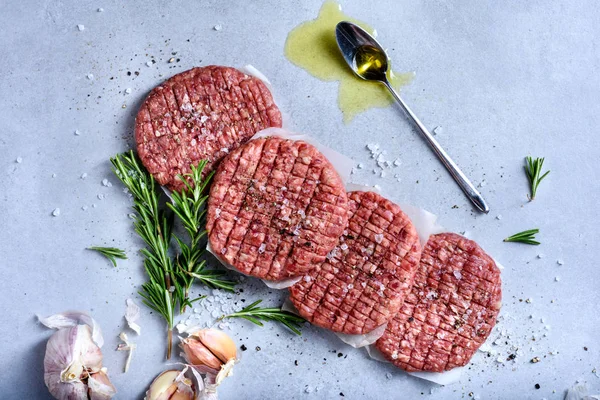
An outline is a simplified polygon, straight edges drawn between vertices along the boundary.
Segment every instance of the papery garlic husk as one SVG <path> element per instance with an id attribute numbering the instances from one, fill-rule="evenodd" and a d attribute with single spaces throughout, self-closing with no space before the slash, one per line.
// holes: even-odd
<path id="1" fill-rule="evenodd" d="M 225 332 L 215 329 L 203 329 L 193 333 L 182 341 L 181 346 L 184 351 L 186 360 L 194 367 L 200 371 L 208 375 L 210 385 L 217 386 L 222 382 L 225 377 L 230 376 L 233 372 L 233 367 L 237 360 L 237 350 L 234 342 Z"/>
<path id="2" fill-rule="evenodd" d="M 196 393 L 194 390 L 192 381 L 188 378 L 184 376 L 187 368 L 182 371 L 174 370 L 169 370 L 162 373 L 155 378 L 146 393 L 145 400 L 194 400 L 196 397 Z"/>
<path id="3" fill-rule="evenodd" d="M 106 370 L 102 368 L 102 353 L 100 349 L 102 338 L 99 329 L 92 318 L 82 313 L 65 313 L 39 320 L 46 326 L 58 329 L 48 340 L 44 361 L 44 380 L 49 391 L 57 399 L 80 400 L 103 400 L 112 398 L 116 392 L 106 374 Z M 85 320 L 84 324 L 78 324 Z"/>

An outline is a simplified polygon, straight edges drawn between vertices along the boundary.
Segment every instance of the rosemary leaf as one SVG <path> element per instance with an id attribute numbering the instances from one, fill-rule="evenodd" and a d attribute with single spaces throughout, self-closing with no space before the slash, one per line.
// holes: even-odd
<path id="1" fill-rule="evenodd" d="M 227 318 L 242 318 L 262 327 L 263 325 L 261 321 L 273 321 L 281 323 L 297 335 L 301 335 L 300 329 L 301 325 L 306 320 L 288 311 L 284 311 L 280 308 L 260 308 L 259 305 L 263 300 L 258 300 L 245 307 L 241 310 L 237 312 L 223 316 L 222 319 Z"/>
<path id="2" fill-rule="evenodd" d="M 539 233 L 539 229 L 532 229 L 517 233 L 504 239 L 504 242 L 517 242 L 532 245 L 538 245 L 541 243 L 535 240 L 535 235 Z"/>
<path id="3" fill-rule="evenodd" d="M 124 251 L 120 249 L 112 247 L 102 247 L 94 246 L 86 249 L 91 250 L 98 252 L 103 255 L 110 260 L 114 267 L 118 266 L 117 265 L 116 259 L 128 259 Z"/>
<path id="4" fill-rule="evenodd" d="M 542 180 L 548 175 L 550 171 L 547 171 L 541 175 L 544 161 L 544 158 L 537 158 L 533 159 L 529 156 L 527 156 L 526 159 L 525 171 L 527 176 L 530 183 L 530 195 L 528 195 L 529 200 L 532 201 L 534 200 L 536 195 L 537 189 Z"/>
<path id="5" fill-rule="evenodd" d="M 159 207 L 160 190 L 153 178 L 144 168 L 139 160 L 132 151 L 111 157 L 113 171 L 133 196 L 135 214 L 134 223 L 135 230 L 148 246 L 140 251 L 145 258 L 144 265 L 149 281 L 143 284 L 139 293 L 143 299 L 143 303 L 163 316 L 167 324 L 167 359 L 170 358 L 172 346 L 172 332 L 174 324 L 174 310 L 177 303 L 181 304 L 183 290 L 175 277 L 172 259 L 169 255 L 169 247 L 172 235 L 173 216 L 165 214 Z"/>
<path id="6" fill-rule="evenodd" d="M 190 242 L 189 246 L 180 239 L 175 237 L 181 251 L 177 258 L 175 276 L 183 290 L 180 305 L 180 311 L 184 313 L 186 306 L 191 304 L 188 298 L 190 289 L 193 283 L 194 278 L 211 288 L 218 288 L 233 291 L 235 283 L 221 277 L 226 274 L 222 271 L 205 269 L 205 261 L 202 259 L 206 245 L 204 238 L 206 234 L 205 227 L 205 204 L 208 198 L 206 190 L 213 173 L 208 174 L 205 178 L 202 177 L 207 161 L 203 160 L 196 166 L 191 165 L 191 173 L 179 176 L 186 188 L 180 192 L 171 192 L 172 202 L 166 205 L 176 214 L 188 234 Z"/>

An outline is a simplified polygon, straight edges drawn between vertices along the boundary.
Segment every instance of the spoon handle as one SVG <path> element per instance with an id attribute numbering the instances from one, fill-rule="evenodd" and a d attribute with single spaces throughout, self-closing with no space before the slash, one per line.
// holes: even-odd
<path id="1" fill-rule="evenodd" d="M 393 96 L 412 120 L 428 143 L 463 191 L 476 207 L 476 208 L 485 213 L 489 213 L 489 207 L 482 196 L 466 176 L 444 150 L 425 126 L 402 99 L 386 79 L 382 83 L 389 89 Z"/>

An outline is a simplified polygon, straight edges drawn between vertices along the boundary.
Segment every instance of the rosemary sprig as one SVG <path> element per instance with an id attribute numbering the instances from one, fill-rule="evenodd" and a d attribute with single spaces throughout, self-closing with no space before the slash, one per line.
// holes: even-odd
<path id="1" fill-rule="evenodd" d="M 98 252 L 103 255 L 110 260 L 114 267 L 118 266 L 117 265 L 116 259 L 128 259 L 124 251 L 120 249 L 112 247 L 103 247 L 93 246 L 86 249 L 91 250 Z"/>
<path id="2" fill-rule="evenodd" d="M 212 288 L 222 288 L 229 291 L 233 291 L 234 283 L 221 277 L 226 274 L 222 271 L 206 269 L 205 260 L 201 260 L 206 246 L 203 240 L 206 234 L 204 227 L 206 210 L 204 206 L 208 197 L 206 190 L 212 176 L 212 172 L 203 179 L 202 174 L 207 163 L 204 159 L 196 166 L 191 165 L 191 174 L 180 175 L 180 179 L 184 182 L 185 188 L 181 193 L 171 192 L 172 203 L 168 203 L 168 207 L 179 217 L 190 239 L 190 246 L 175 236 L 181 252 L 176 261 L 176 276 L 184 290 L 184 294 L 180 306 L 181 312 L 185 312 L 186 306 L 190 305 L 188 297 L 194 278 L 198 279 L 203 283 Z"/>
<path id="3" fill-rule="evenodd" d="M 140 251 L 145 256 L 144 265 L 149 281 L 143 284 L 140 293 L 144 304 L 163 316 L 167 324 L 168 335 L 167 342 L 167 359 L 171 357 L 172 343 L 172 334 L 174 323 L 174 309 L 179 300 L 183 298 L 184 290 L 175 278 L 172 260 L 169 256 L 168 251 L 172 233 L 173 220 L 172 215 L 166 215 L 159 207 L 159 190 L 153 178 L 143 167 L 135 155 L 131 151 L 111 158 L 113 170 L 116 175 L 132 194 L 134 203 L 133 207 L 136 212 L 134 219 L 135 230 L 148 246 Z"/>
<path id="4" fill-rule="evenodd" d="M 527 156 L 526 159 L 525 171 L 530 183 L 530 189 L 531 193 L 528 197 L 530 201 L 535 199 L 537 189 L 542 180 L 548 175 L 550 171 L 546 171 L 543 175 L 540 176 L 543 166 L 544 158 L 537 158 L 533 159 L 529 156 Z"/>
<path id="5" fill-rule="evenodd" d="M 538 245 L 541 243 L 535 240 L 535 235 L 539 233 L 539 229 L 531 229 L 515 234 L 504 239 L 504 242 L 518 242 L 533 245 Z"/>
<path id="6" fill-rule="evenodd" d="M 301 335 L 300 329 L 301 325 L 306 320 L 288 311 L 284 311 L 280 308 L 260 308 L 259 305 L 263 300 L 257 300 L 241 310 L 231 314 L 225 315 L 220 319 L 231 318 L 242 318 L 262 327 L 263 325 L 261 321 L 275 321 L 283 324 L 296 334 Z"/>

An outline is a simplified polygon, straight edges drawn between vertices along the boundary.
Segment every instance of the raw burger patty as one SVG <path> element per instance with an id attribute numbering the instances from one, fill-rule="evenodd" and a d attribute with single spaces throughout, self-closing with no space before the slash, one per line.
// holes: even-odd
<path id="1" fill-rule="evenodd" d="M 253 140 L 234 151 L 222 161 L 214 178 L 208 204 L 207 230 L 213 252 L 242 273 L 270 280 L 278 280 L 302 274 L 321 263 L 336 244 L 347 223 L 348 199 L 341 179 L 331 164 L 315 147 L 302 141 L 287 140 L 276 137 L 269 137 Z"/>
<path id="2" fill-rule="evenodd" d="M 430 237 L 423 251 L 414 285 L 401 310 L 388 325 L 384 334 L 376 343 L 377 348 L 396 366 L 408 371 L 426 371 L 439 372 L 466 365 L 477 350 L 489 335 L 495 323 L 501 304 L 501 285 L 500 272 L 495 263 L 475 242 L 453 233 L 442 233 Z"/>
<path id="3" fill-rule="evenodd" d="M 416 230 L 412 223 L 397 205 L 373 192 L 349 192 L 348 228 L 339 239 L 337 245 L 318 268 L 312 270 L 297 283 L 290 288 L 291 299 L 301 316 L 313 323 L 331 330 L 348 334 L 366 334 L 391 319 L 400 308 L 412 285 L 419 260 L 421 249 Z"/>
<path id="4" fill-rule="evenodd" d="M 190 173 L 190 164 L 197 165 L 200 160 L 207 159 L 209 162 L 203 174 L 207 175 L 226 154 L 248 140 L 257 132 L 268 127 L 281 127 L 281 115 L 264 83 L 233 68 L 217 66 L 208 66 L 200 68 L 194 68 L 176 75 L 152 90 L 140 108 L 136 120 L 135 135 L 138 153 L 144 165 L 160 184 L 174 190 L 181 190 L 184 186 L 178 175 Z"/>

